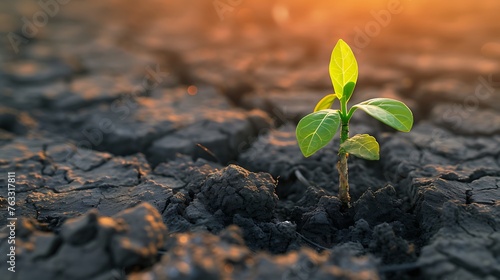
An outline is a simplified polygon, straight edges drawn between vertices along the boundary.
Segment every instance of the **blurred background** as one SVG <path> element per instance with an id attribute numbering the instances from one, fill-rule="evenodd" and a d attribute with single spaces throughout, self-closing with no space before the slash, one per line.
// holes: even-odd
<path id="1" fill-rule="evenodd" d="M 500 2 L 493 0 L 438 3 L 424 0 L 320 1 L 276 0 L 213 0 L 197 1 L 189 0 L 149 1 L 3 0 L 0 5 L 1 62 L 3 74 L 17 82 L 15 86 L 3 80 L 4 95 L 10 89 L 28 84 L 44 83 L 59 78 L 70 80 L 76 76 L 99 73 L 117 78 L 121 81 L 132 81 L 143 75 L 146 65 L 155 65 L 170 76 L 165 86 L 191 86 L 192 95 L 200 85 L 211 85 L 221 90 L 236 106 L 265 109 L 273 115 L 278 107 L 286 119 L 297 120 L 306 112 L 311 110 L 321 96 L 332 91 L 327 69 L 331 51 L 337 40 L 342 38 L 351 46 L 357 58 L 360 70 L 356 99 L 363 100 L 369 97 L 384 95 L 406 100 L 416 112 L 417 120 L 425 118 L 434 103 L 451 102 L 467 107 L 500 109 L 498 90 L 500 86 L 500 22 L 498 18 Z"/>

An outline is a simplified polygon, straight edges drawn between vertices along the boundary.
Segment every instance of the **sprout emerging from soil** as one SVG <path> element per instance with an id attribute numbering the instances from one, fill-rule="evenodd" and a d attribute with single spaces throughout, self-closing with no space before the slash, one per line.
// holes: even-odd
<path id="1" fill-rule="evenodd" d="M 347 104 L 353 93 L 358 78 L 358 65 L 352 50 L 341 38 L 332 51 L 329 67 L 329 72 L 335 93 L 327 95 L 318 102 L 313 113 L 309 114 L 301 119 L 296 128 L 296 135 L 300 149 L 305 157 L 311 156 L 330 142 L 340 127 L 340 145 L 338 153 L 339 157 L 337 167 L 339 174 L 339 198 L 345 208 L 350 207 L 350 200 L 348 178 L 348 169 L 347 158 L 349 154 L 368 160 L 379 160 L 379 145 L 375 138 L 367 134 L 359 134 L 349 138 L 349 122 L 354 112 L 359 108 L 383 123 L 403 132 L 409 132 L 413 124 L 413 116 L 411 110 L 403 103 L 394 99 L 382 98 L 374 98 L 355 105 L 348 109 Z M 336 99 L 340 101 L 340 110 L 330 109 Z"/>

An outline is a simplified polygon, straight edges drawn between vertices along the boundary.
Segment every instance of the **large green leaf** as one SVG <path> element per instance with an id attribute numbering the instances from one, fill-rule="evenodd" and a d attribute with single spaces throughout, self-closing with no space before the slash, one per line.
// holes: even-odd
<path id="1" fill-rule="evenodd" d="M 329 72 L 332 82 L 334 88 L 334 92 L 337 94 L 338 98 L 342 98 L 344 93 L 344 87 L 350 82 L 356 83 L 358 76 L 358 66 L 354 55 L 350 47 L 341 39 L 337 43 L 332 52 L 329 67 Z"/>
<path id="2" fill-rule="evenodd" d="M 300 149 L 305 157 L 309 157 L 310 156 L 328 144 L 336 133 L 340 124 L 340 116 L 338 110 L 324 109 L 310 114 L 301 119 L 298 124 L 296 130 L 296 135 Z"/>
<path id="3" fill-rule="evenodd" d="M 410 131 L 413 125 L 413 115 L 410 109 L 403 103 L 399 101 L 387 98 L 374 98 L 353 106 L 353 108 L 359 108 L 378 120 L 400 131 L 406 132 Z"/>
<path id="4" fill-rule="evenodd" d="M 330 94 L 328 95 L 327 95 L 320 100 L 315 107 L 314 112 L 326 109 L 330 109 L 336 98 L 336 94 Z"/>
<path id="5" fill-rule="evenodd" d="M 375 138 L 367 134 L 359 134 L 350 138 L 340 145 L 340 149 L 348 153 L 364 159 L 371 160 L 379 160 L 379 145 Z"/>

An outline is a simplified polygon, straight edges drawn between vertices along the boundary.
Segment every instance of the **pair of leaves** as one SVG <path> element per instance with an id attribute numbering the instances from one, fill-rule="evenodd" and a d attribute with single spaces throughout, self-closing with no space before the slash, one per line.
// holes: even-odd
<path id="1" fill-rule="evenodd" d="M 336 98 L 339 99 L 344 108 L 351 97 L 358 78 L 358 66 L 354 55 L 351 49 L 343 40 L 339 40 L 332 52 L 331 58 L 329 66 L 329 71 L 335 93 L 327 95 L 318 102 L 313 112 L 302 119 L 297 126 L 296 134 L 301 151 L 307 158 L 328 144 L 336 133 L 342 120 L 347 123 L 352 115 L 357 109 L 361 109 L 376 119 L 400 131 L 407 132 L 410 130 L 413 124 L 413 115 L 409 108 L 403 103 L 396 100 L 384 98 L 379 98 L 371 99 L 353 106 L 349 112 L 342 112 L 330 109 Z M 347 140 L 340 147 L 343 151 L 367 159 L 378 159 L 378 144 L 375 139 L 371 136 L 365 134 L 361 135 L 357 135 Z"/>
<path id="2" fill-rule="evenodd" d="M 328 144 L 336 133 L 340 125 L 341 121 L 340 113 L 338 110 L 326 109 L 322 109 L 306 116 L 297 124 L 296 134 L 300 148 L 304 156 L 308 157 L 316 152 Z M 396 100 L 385 98 L 374 98 L 353 106 L 352 110 L 361 109 L 371 116 L 385 124 L 392 127 L 397 130 L 404 132 L 409 132 L 413 124 L 413 116 L 411 110 L 403 103 Z M 368 157 L 359 156 L 367 159 L 371 159 L 374 157 Z M 346 148 L 348 153 L 356 154 Z M 367 144 L 364 139 L 363 145 Z"/>
<path id="3" fill-rule="evenodd" d="M 338 110 L 325 109 L 310 114 L 303 118 L 299 123 L 296 130 L 296 134 L 301 151 L 306 158 L 310 156 L 328 144 L 332 139 L 340 126 L 341 120 Z M 374 137 L 366 134 L 361 135 L 357 135 L 344 142 L 339 148 L 343 151 L 368 160 L 379 160 L 379 146 Z"/>

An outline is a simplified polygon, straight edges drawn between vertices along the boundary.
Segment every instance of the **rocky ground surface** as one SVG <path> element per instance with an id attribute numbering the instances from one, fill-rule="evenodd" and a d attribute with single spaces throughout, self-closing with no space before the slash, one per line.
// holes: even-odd
<path id="1" fill-rule="evenodd" d="M 351 16 L 333 10 L 335 28 L 326 24 L 325 14 L 291 1 L 286 7 L 282 1 L 236 3 L 222 11 L 209 1 L 193 8 L 176 1 L 143 3 L 53 1 L 49 11 L 33 1 L 5 1 L 0 4 L 0 65 L 0 186 L 7 186 L 7 172 L 16 172 L 16 273 L 8 272 L 9 227 L 2 227 L 0 243 L 2 279 L 325 279 L 500 279 L 500 86 L 499 45 L 491 40 L 500 26 L 496 20 L 497 2 L 487 0 L 470 12 L 470 5 L 436 6 L 428 0 L 416 7 L 402 0 L 403 10 L 378 34 L 352 45 L 360 66 L 360 83 L 353 97 L 354 102 L 382 96 L 403 100 L 413 110 L 416 122 L 411 133 L 397 133 L 360 113 L 353 118 L 351 132 L 375 135 L 381 145 L 381 161 L 374 162 L 349 158 L 352 207 L 343 212 L 338 199 L 338 177 L 335 169 L 337 141 L 308 159 L 301 155 L 295 139 L 295 125 L 331 87 L 326 68 L 332 46 L 339 36 L 356 43 L 356 27 L 364 28 L 375 17 L 351 10 Z M 0 225 L 9 218 L 6 187 L 0 194 Z M 424 13 L 428 21 L 411 21 Z M 287 22 L 288 13 L 299 20 Z"/>

